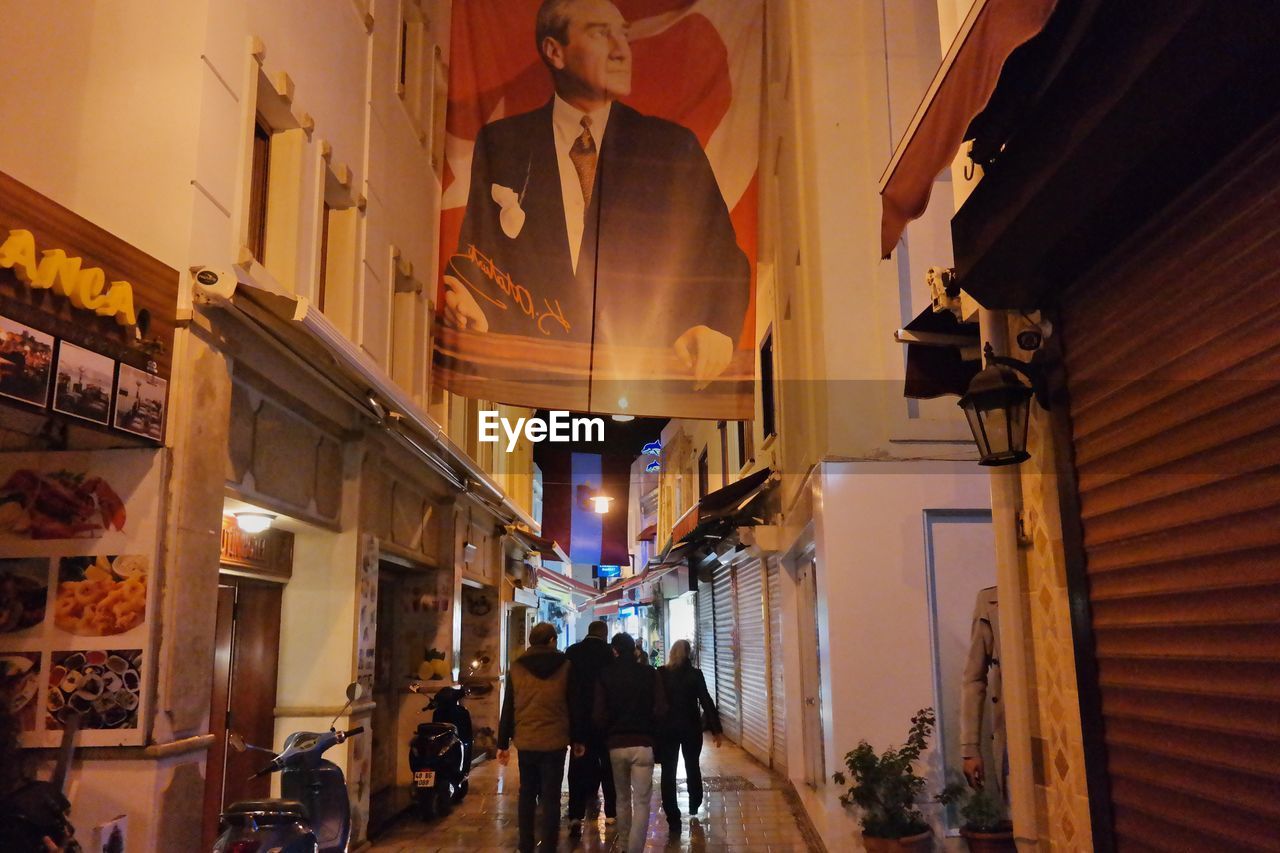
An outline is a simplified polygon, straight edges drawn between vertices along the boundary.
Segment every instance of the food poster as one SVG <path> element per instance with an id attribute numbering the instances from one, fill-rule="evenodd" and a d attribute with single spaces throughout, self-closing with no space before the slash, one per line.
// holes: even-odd
<path id="1" fill-rule="evenodd" d="M 154 578 L 158 547 L 163 454 L 158 449 L 0 454 L 0 697 L 18 716 L 24 746 L 55 746 L 71 714 L 81 715 L 80 745 L 89 746 L 142 745 L 153 665 L 152 638 L 157 601 Z"/>

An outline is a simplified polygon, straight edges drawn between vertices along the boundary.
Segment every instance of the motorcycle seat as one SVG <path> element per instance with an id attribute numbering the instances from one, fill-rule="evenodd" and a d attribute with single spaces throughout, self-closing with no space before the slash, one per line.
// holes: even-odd
<path id="1" fill-rule="evenodd" d="M 306 820 L 306 812 L 303 803 L 294 800 L 276 799 L 261 799 L 235 802 L 223 812 L 223 817 L 229 819 L 245 817 L 251 817 L 261 820 Z"/>
<path id="2" fill-rule="evenodd" d="M 457 727 L 451 723 L 424 722 L 417 725 L 417 735 L 425 737 L 437 737 L 443 735 L 456 735 L 457 731 Z"/>

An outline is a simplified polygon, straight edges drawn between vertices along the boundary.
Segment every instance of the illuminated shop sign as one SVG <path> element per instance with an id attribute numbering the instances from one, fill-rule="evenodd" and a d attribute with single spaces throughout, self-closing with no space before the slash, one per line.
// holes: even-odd
<path id="1" fill-rule="evenodd" d="M 0 249 L 0 267 L 12 269 L 19 280 L 33 289 L 49 290 L 68 299 L 76 309 L 91 311 L 103 317 L 114 317 L 117 323 L 124 326 L 134 326 L 137 321 L 131 284 L 124 281 L 113 281 L 108 286 L 103 269 L 96 267 L 82 268 L 82 259 L 69 256 L 62 249 L 46 249 L 37 261 L 34 235 L 26 229 L 11 229 Z"/>

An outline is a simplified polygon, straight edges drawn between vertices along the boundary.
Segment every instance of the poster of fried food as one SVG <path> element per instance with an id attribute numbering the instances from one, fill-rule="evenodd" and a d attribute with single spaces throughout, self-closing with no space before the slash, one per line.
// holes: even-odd
<path id="1" fill-rule="evenodd" d="M 149 559 L 144 555 L 97 555 L 60 558 L 57 589 L 53 601 L 54 623 L 60 630 L 82 636 L 110 636 L 124 633 L 141 625 L 145 618 L 149 568 Z"/>
<path id="2" fill-rule="evenodd" d="M 157 606 L 160 500 L 165 454 L 161 448 L 0 454 L 0 659 L 8 659 L 10 671 L 25 668 L 12 701 L 21 701 L 30 721 L 19 738 L 25 747 L 57 746 L 65 722 L 73 713 L 81 716 L 80 746 L 115 746 L 143 744 L 148 725 L 150 687 L 146 682 L 155 668 L 151 626 Z"/>

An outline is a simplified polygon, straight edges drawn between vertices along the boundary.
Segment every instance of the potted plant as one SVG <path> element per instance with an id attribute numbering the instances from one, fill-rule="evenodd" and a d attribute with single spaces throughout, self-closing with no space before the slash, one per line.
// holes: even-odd
<path id="1" fill-rule="evenodd" d="M 1016 849 L 1013 837 L 1012 825 L 1007 818 L 1003 799 L 991 789 L 983 788 L 976 791 L 961 783 L 953 783 L 948 785 L 936 799 L 943 804 L 960 803 L 959 813 L 963 822 L 961 833 L 965 838 L 971 853 L 1013 853 Z"/>
<path id="2" fill-rule="evenodd" d="M 908 850 L 922 851 L 931 849 L 931 832 L 915 802 L 927 785 L 926 779 L 915 772 L 914 765 L 926 747 L 936 721 L 933 708 L 925 708 L 915 713 L 906 743 L 900 748 L 889 747 L 879 754 L 864 740 L 844 756 L 848 774 L 837 773 L 832 776 L 837 784 L 848 785 L 848 790 L 839 798 L 846 807 L 859 806 L 864 846 L 873 853 L 897 853 Z"/>

